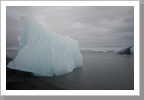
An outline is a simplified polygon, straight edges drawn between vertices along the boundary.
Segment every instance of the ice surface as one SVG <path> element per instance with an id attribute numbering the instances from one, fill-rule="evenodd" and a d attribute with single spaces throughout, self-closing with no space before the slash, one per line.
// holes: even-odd
<path id="1" fill-rule="evenodd" d="M 132 47 L 131 49 L 130 47 L 130 51 L 133 55 L 134 53 L 134 47 Z"/>
<path id="2" fill-rule="evenodd" d="M 134 47 L 130 47 L 132 48 L 129 47 L 128 48 L 124 48 L 116 52 L 116 53 L 121 54 L 126 54 L 126 50 L 128 50 L 129 49 L 131 54 L 134 54 Z"/>
<path id="3" fill-rule="evenodd" d="M 36 21 L 25 18 L 21 18 L 22 21 L 24 26 L 24 31 L 19 41 L 19 50 L 18 54 L 15 59 L 8 64 L 9 69 L 10 68 L 34 73 L 38 75 L 45 76 L 52 76 L 56 75 L 57 76 L 65 74 L 70 72 L 73 71 L 74 68 L 81 67 L 82 65 L 82 56 L 79 50 L 79 45 L 78 41 L 74 40 L 71 38 L 67 36 L 65 37 L 50 30 L 44 27 L 38 23 Z"/>
<path id="4" fill-rule="evenodd" d="M 125 54 L 125 51 L 129 48 L 124 48 L 120 50 L 115 53 L 121 54 Z"/>

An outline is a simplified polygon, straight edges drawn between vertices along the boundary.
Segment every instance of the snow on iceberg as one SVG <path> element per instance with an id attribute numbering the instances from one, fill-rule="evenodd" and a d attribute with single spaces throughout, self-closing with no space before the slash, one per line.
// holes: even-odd
<path id="1" fill-rule="evenodd" d="M 24 27 L 24 31 L 19 41 L 19 50 L 18 54 L 15 59 L 8 64 L 9 69 L 10 68 L 34 73 L 38 75 L 45 76 L 52 76 L 56 75 L 57 76 L 65 74 L 70 72 L 74 70 L 73 69 L 78 67 L 82 67 L 82 56 L 79 50 L 79 45 L 78 41 L 74 40 L 71 38 L 67 36 L 65 37 L 50 30 L 43 27 L 43 26 L 36 22 L 32 20 L 25 18 L 21 18 Z"/>
<path id="2" fill-rule="evenodd" d="M 129 48 L 124 48 L 116 52 L 116 53 L 121 54 L 129 54 L 127 55 L 132 54 L 134 54 L 134 47 L 127 47 Z"/>

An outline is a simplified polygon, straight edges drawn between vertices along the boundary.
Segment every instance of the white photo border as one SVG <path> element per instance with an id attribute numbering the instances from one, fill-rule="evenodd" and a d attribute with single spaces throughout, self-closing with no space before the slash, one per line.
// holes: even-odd
<path id="1" fill-rule="evenodd" d="M 64 95 L 65 96 L 73 95 L 92 96 L 131 96 L 131 95 L 135 96 L 139 96 L 140 94 L 140 73 L 139 47 L 139 33 L 140 35 L 139 28 L 139 24 L 140 26 L 139 19 L 139 1 L 135 0 L 137 1 L 1 1 L 1 95 L 7 96 L 8 95 L 23 95 L 42 96 L 46 95 L 54 96 L 52 95 L 60 96 Z M 6 90 L 6 49 L 6 6 L 134 6 L 134 48 L 136 48 L 134 51 L 134 90 Z"/>

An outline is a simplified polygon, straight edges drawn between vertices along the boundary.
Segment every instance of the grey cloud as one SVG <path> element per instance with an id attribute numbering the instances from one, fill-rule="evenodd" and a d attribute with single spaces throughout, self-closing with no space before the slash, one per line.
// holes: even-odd
<path id="1" fill-rule="evenodd" d="M 21 35 L 20 34 L 22 30 L 21 22 L 19 18 L 22 16 L 25 17 L 30 17 L 36 20 L 43 25 L 48 28 L 56 32 L 65 36 L 66 35 L 78 40 L 80 43 L 80 45 L 106 45 L 110 44 L 117 45 L 125 44 L 130 45 L 133 43 L 134 39 L 133 40 L 134 34 L 134 7 L 128 7 L 7 7 L 7 44 L 13 45 L 19 43 L 16 43 L 16 38 Z"/>

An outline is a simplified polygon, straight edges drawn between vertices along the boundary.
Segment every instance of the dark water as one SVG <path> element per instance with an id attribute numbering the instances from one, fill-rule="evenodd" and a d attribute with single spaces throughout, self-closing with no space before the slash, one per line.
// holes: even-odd
<path id="1" fill-rule="evenodd" d="M 74 71 L 65 75 L 53 77 L 51 78 L 47 78 L 48 81 L 58 86 L 72 90 L 133 90 L 134 88 L 134 55 L 120 55 L 113 52 L 98 52 L 86 51 L 82 51 L 83 59 L 83 66 L 84 67 L 75 69 Z"/>
<path id="2" fill-rule="evenodd" d="M 75 69 L 71 72 L 67 74 L 60 76 L 50 77 L 46 77 L 45 79 L 50 82 L 57 86 L 71 90 L 133 90 L 134 88 L 134 55 L 123 55 L 117 54 L 111 51 L 112 52 L 105 52 L 97 51 L 99 52 L 93 51 L 81 51 L 83 58 L 83 67 Z M 7 51 L 7 53 L 8 57 L 15 58 L 16 54 L 17 56 L 17 51 Z"/>

